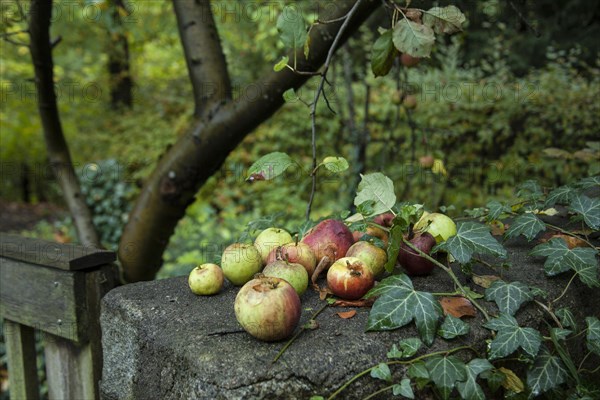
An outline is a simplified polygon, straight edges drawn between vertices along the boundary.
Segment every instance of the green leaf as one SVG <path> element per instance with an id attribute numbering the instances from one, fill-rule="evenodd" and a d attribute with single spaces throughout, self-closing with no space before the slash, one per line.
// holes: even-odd
<path id="1" fill-rule="evenodd" d="M 385 266 L 385 270 L 390 273 L 393 271 L 396 264 L 399 251 L 401 247 L 404 230 L 398 225 L 393 225 L 389 233 L 389 236 L 387 252 L 387 260 Z"/>
<path id="2" fill-rule="evenodd" d="M 489 358 L 491 360 L 502 358 L 511 354 L 520 347 L 532 357 L 536 356 L 540 347 L 542 338 L 540 333 L 536 329 L 525 327 L 520 327 L 514 317 L 506 314 L 500 314 L 500 316 L 485 323 L 484 327 L 497 331 L 496 337 L 491 342 L 489 348 L 490 353 Z"/>
<path id="3" fill-rule="evenodd" d="M 595 230 L 600 230 L 600 200 L 597 198 L 592 199 L 582 194 L 575 194 L 571 200 L 569 208 L 570 210 L 579 214 L 583 217 L 583 219 L 588 226 Z"/>
<path id="4" fill-rule="evenodd" d="M 518 186 L 517 195 L 519 197 L 534 201 L 539 200 L 543 195 L 542 189 L 537 181 L 533 180 L 529 180 L 524 182 Z"/>
<path id="5" fill-rule="evenodd" d="M 555 335 L 557 339 L 562 340 L 566 339 L 572 332 L 572 330 L 566 329 L 556 328 L 552 328 L 552 331 L 554 335 Z"/>
<path id="6" fill-rule="evenodd" d="M 485 400 L 486 398 L 482 389 L 476 381 L 478 375 L 483 372 L 491 370 L 495 367 L 486 359 L 477 358 L 472 360 L 466 365 L 467 371 L 467 380 L 463 382 L 457 382 L 456 386 L 462 399 L 467 400 Z"/>
<path id="7" fill-rule="evenodd" d="M 368 217 L 373 215 L 374 213 L 374 207 L 375 203 L 373 200 L 369 200 L 360 204 L 356 207 L 356 211 L 364 217 Z M 366 229 L 366 223 L 365 225 L 365 231 Z"/>
<path id="8" fill-rule="evenodd" d="M 397 285 L 387 283 L 388 277 L 376 287 L 367 293 L 366 297 L 377 295 L 381 296 L 374 303 L 370 312 L 367 324 L 367 330 L 390 330 L 399 328 L 414 320 L 423 342 L 429 346 L 433 343 L 438 322 L 442 314 L 441 306 L 431 293 L 414 290 L 411 281 L 409 287 L 404 277 Z M 387 287 L 379 288 L 385 281 Z"/>
<path id="9" fill-rule="evenodd" d="M 467 368 L 463 361 L 455 356 L 433 356 L 426 361 L 425 364 L 430 376 L 437 388 L 441 389 L 445 393 L 449 393 L 458 381 L 465 381 L 467 378 Z"/>
<path id="10" fill-rule="evenodd" d="M 285 69 L 288 64 L 289 58 L 288 56 L 284 56 L 278 63 L 274 65 L 274 71 L 278 72 L 284 69 Z"/>
<path id="11" fill-rule="evenodd" d="M 438 335 L 439 335 L 445 339 L 452 339 L 458 336 L 464 335 L 468 333 L 470 328 L 468 324 L 464 322 L 460 319 L 450 315 L 447 315 L 443 323 L 438 331 Z"/>
<path id="12" fill-rule="evenodd" d="M 392 378 L 390 369 L 388 365 L 384 363 L 381 363 L 371 370 L 370 375 L 372 377 L 378 379 L 383 380 L 387 382 L 391 382 Z"/>
<path id="13" fill-rule="evenodd" d="M 380 214 L 391 210 L 391 208 L 396 204 L 396 195 L 395 195 L 393 182 L 387 177 L 380 172 L 364 175 L 361 174 L 361 180 L 359 184 L 356 196 L 354 200 L 354 205 L 357 206 L 366 201 L 371 200 L 375 202 L 374 209 L 375 210 L 374 214 Z"/>
<path id="14" fill-rule="evenodd" d="M 406 378 L 405 378 L 401 380 L 400 384 L 395 384 L 392 388 L 392 392 L 394 396 L 398 396 L 399 395 L 405 397 L 405 398 L 414 399 L 414 393 L 412 389 L 410 379 Z"/>
<path id="15" fill-rule="evenodd" d="M 491 370 L 485 371 L 481 374 L 481 377 L 487 380 L 488 386 L 492 392 L 496 392 L 499 388 L 507 380 L 507 376 L 502 371 L 495 369 Z"/>
<path id="16" fill-rule="evenodd" d="M 434 31 L 428 26 L 405 19 L 401 19 L 396 25 L 393 32 L 393 41 L 394 45 L 400 52 L 409 54 L 414 57 L 429 57 L 435 40 Z"/>
<path id="17" fill-rule="evenodd" d="M 490 221 L 497 220 L 504 213 L 512 212 L 510 207 L 495 200 L 492 200 L 486 204 L 486 208 L 490 211 L 488 213 L 487 220 Z"/>
<path id="18" fill-rule="evenodd" d="M 403 204 L 399 209 L 396 215 L 392 221 L 393 225 L 399 225 L 402 229 L 404 231 L 408 230 L 410 224 L 414 224 L 420 219 L 423 214 L 423 206 L 420 204 Z"/>
<path id="19" fill-rule="evenodd" d="M 295 7 L 285 7 L 279 17 L 276 25 L 280 34 L 280 38 L 284 45 L 288 48 L 295 50 L 303 47 L 306 41 L 307 37 L 306 23 L 299 9 Z"/>
<path id="20" fill-rule="evenodd" d="M 533 299 L 533 296 L 528 286 L 520 282 L 512 282 L 508 283 L 501 280 L 495 280 L 485 292 L 485 298 L 489 301 L 495 301 L 500 311 L 501 312 L 510 315 L 514 315 L 518 310 L 522 304 Z"/>
<path id="21" fill-rule="evenodd" d="M 371 68 L 375 77 L 387 75 L 393 65 L 394 59 L 396 55 L 396 50 L 392 38 L 392 30 L 387 30 L 374 42 L 371 53 Z"/>
<path id="22" fill-rule="evenodd" d="M 338 173 L 347 170 L 349 166 L 348 161 L 343 157 L 339 157 L 329 156 L 325 157 L 322 163 L 325 168 L 330 171 L 334 173 Z"/>
<path id="23" fill-rule="evenodd" d="M 295 163 L 287 154 L 280 152 L 274 152 L 265 155 L 258 160 L 249 168 L 247 180 L 270 180 L 282 174 L 291 165 Z"/>
<path id="24" fill-rule="evenodd" d="M 597 251 L 590 247 L 578 247 L 569 249 L 564 239 L 560 238 L 554 238 L 546 242 L 541 244 L 533 248 L 529 255 L 536 256 L 543 256 L 547 257 L 544 263 L 544 268 L 546 275 L 551 276 L 564 272 L 570 269 L 574 271 L 579 275 L 579 279 L 587 285 L 591 287 L 600 286 L 600 282 L 598 279 L 598 264 L 596 258 Z"/>
<path id="25" fill-rule="evenodd" d="M 434 7 L 426 11 L 423 16 L 423 23 L 433 29 L 436 34 L 451 34 L 457 32 L 462 31 L 462 25 L 466 20 L 466 16 L 455 6 L 452 5 L 444 7 Z"/>
<path id="26" fill-rule="evenodd" d="M 551 191 L 546 198 L 544 205 L 546 208 L 551 207 L 558 203 L 559 204 L 568 204 L 573 196 L 576 192 L 574 188 L 568 185 L 564 185 L 557 188 Z"/>
<path id="27" fill-rule="evenodd" d="M 556 311 L 556 315 L 559 319 L 563 327 L 575 329 L 577 329 L 577 325 L 575 321 L 575 318 L 571 311 L 567 308 L 561 308 Z"/>
<path id="28" fill-rule="evenodd" d="M 430 379 L 430 376 L 426 366 L 424 362 L 422 361 L 417 361 L 419 362 L 412 363 L 408 369 L 407 371 L 407 375 L 412 378 L 415 379 Z"/>
<path id="29" fill-rule="evenodd" d="M 394 344 L 391 349 L 387 354 L 387 358 L 408 358 L 413 356 L 420 349 L 422 345 L 422 341 L 418 338 L 407 338 L 400 341 L 398 345 Z"/>
<path id="30" fill-rule="evenodd" d="M 527 384 L 531 391 L 533 396 L 537 396 L 541 394 L 557 387 L 564 382 L 568 376 L 568 372 L 559 357 L 553 356 L 546 351 L 542 351 L 536 358 L 532 368 L 528 371 L 527 378 Z"/>
<path id="31" fill-rule="evenodd" d="M 292 88 L 290 88 L 283 93 L 283 98 L 285 102 L 294 102 L 298 100 L 299 98 L 294 89 Z"/>
<path id="32" fill-rule="evenodd" d="M 307 34 L 307 36 L 303 46 L 303 52 L 306 60 L 307 59 L 308 59 L 310 51 L 311 38 L 310 35 Z"/>
<path id="33" fill-rule="evenodd" d="M 458 225 L 457 234 L 441 244 L 441 248 L 446 250 L 460 263 L 465 264 L 469 262 L 475 253 L 492 255 L 502 257 L 506 257 L 506 251 L 502 245 L 495 239 L 491 235 L 488 227 L 482 224 L 474 222 L 463 222 Z"/>
<path id="34" fill-rule="evenodd" d="M 594 176 L 592 177 L 585 178 L 575 183 L 577 184 L 574 185 L 583 190 L 591 189 L 592 188 L 599 187 L 600 185 L 600 176 Z"/>
<path id="35" fill-rule="evenodd" d="M 535 238 L 538 233 L 546 230 L 546 226 L 535 214 L 531 213 L 526 213 L 517 217 L 512 223 L 504 236 L 508 239 L 515 237 L 522 234 L 524 236 L 530 241 Z"/>
<path id="36" fill-rule="evenodd" d="M 600 355 L 600 320 L 596 317 L 587 317 L 586 319 L 587 329 L 587 333 L 586 337 L 587 343 L 587 348 L 595 354 Z"/>

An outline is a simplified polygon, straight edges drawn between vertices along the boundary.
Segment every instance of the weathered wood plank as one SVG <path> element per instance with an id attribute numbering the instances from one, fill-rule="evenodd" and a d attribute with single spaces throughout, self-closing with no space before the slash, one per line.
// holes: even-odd
<path id="1" fill-rule="evenodd" d="M 6 319 L 3 321 L 4 329 L 4 335 L 9 366 L 9 380 L 11 399 L 18 400 L 37 400 L 39 397 L 39 385 L 37 373 L 35 344 L 34 335 L 34 329 Z"/>
<path id="2" fill-rule="evenodd" d="M 4 318 L 77 342 L 85 340 L 88 329 L 87 323 L 88 319 L 84 316 L 87 311 L 87 304 L 85 298 L 85 273 L 64 271 L 9 259 L 2 258 L 0 264 L 0 315 Z"/>
<path id="3" fill-rule="evenodd" d="M 110 251 L 73 244 L 62 244 L 36 239 L 0 233 L 0 256 L 20 261 L 66 270 L 72 271 L 91 268 L 110 263 L 116 260 L 116 254 Z"/>

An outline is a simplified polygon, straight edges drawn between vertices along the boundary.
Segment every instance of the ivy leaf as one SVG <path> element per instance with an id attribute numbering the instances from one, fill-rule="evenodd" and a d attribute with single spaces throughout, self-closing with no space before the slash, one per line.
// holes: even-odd
<path id="1" fill-rule="evenodd" d="M 543 195 L 542 189 L 537 181 L 533 180 L 528 180 L 519 185 L 517 192 L 517 196 L 523 198 L 534 201 L 539 200 Z"/>
<path id="2" fill-rule="evenodd" d="M 461 264 L 467 264 L 471 259 L 474 253 L 487 254 L 502 257 L 506 257 L 506 251 L 502 245 L 495 239 L 491 235 L 488 227 L 482 224 L 474 222 L 464 222 L 459 224 L 456 235 L 450 238 L 439 246 L 447 251 Z"/>
<path id="3" fill-rule="evenodd" d="M 371 53 L 371 68 L 375 77 L 387 75 L 393 65 L 394 59 L 396 55 L 396 50 L 392 38 L 392 30 L 387 30 L 374 42 Z"/>
<path id="4" fill-rule="evenodd" d="M 387 358 L 408 358 L 413 356 L 419 350 L 422 345 L 422 341 L 418 338 L 408 338 L 400 341 L 398 345 L 394 344 L 391 349 L 387 354 Z"/>
<path id="5" fill-rule="evenodd" d="M 383 174 L 378 172 L 361 176 L 361 180 L 359 184 L 356 196 L 354 200 L 354 205 L 357 206 L 366 201 L 370 200 L 374 201 L 374 214 L 380 214 L 388 211 L 396 204 L 396 196 L 394 190 L 393 181 Z"/>
<path id="6" fill-rule="evenodd" d="M 512 223 L 504 236 L 508 239 L 515 237 L 522 234 L 524 236 L 530 241 L 540 232 L 546 230 L 546 226 L 535 214 L 531 213 L 526 213 L 517 217 Z"/>
<path id="7" fill-rule="evenodd" d="M 579 189 L 585 190 L 593 188 L 598 187 L 600 186 L 600 176 L 595 176 L 591 177 L 585 178 L 579 181 L 575 184 Z"/>
<path id="8" fill-rule="evenodd" d="M 466 20 L 465 15 L 455 6 L 452 5 L 444 7 L 434 7 L 425 12 L 423 16 L 423 23 L 433 29 L 436 34 L 451 34 L 457 32 L 462 31 L 462 25 Z"/>
<path id="9" fill-rule="evenodd" d="M 595 354 L 600 355 L 600 320 L 596 317 L 586 317 L 587 329 L 587 333 L 586 337 L 587 341 L 587 348 Z"/>
<path id="10" fill-rule="evenodd" d="M 548 353 L 547 350 L 543 350 L 536 358 L 532 368 L 528 371 L 527 378 L 527 383 L 531 391 L 533 396 L 537 396 L 542 393 L 546 392 L 557 387 L 564 382 L 568 376 L 568 373 L 559 357 L 553 356 Z"/>
<path id="11" fill-rule="evenodd" d="M 576 194 L 571 200 L 569 208 L 570 210 L 579 214 L 583 217 L 583 219 L 588 226 L 595 230 L 600 230 L 600 200 L 596 198 L 592 199 L 582 194 Z"/>
<path id="12" fill-rule="evenodd" d="M 366 298 L 379 294 L 380 296 L 374 303 L 370 312 L 367 324 L 367 331 L 398 329 L 414 320 L 423 342 L 429 346 L 433 343 L 438 322 L 442 314 L 442 309 L 439 303 L 431 293 L 416 291 L 409 278 L 402 278 L 398 285 L 388 284 L 382 290 L 378 287 L 391 278 L 386 278 L 378 286 L 367 293 Z"/>
<path id="13" fill-rule="evenodd" d="M 282 174 L 291 165 L 295 163 L 286 153 L 278 152 L 274 152 L 265 155 L 255 162 L 252 165 L 249 169 L 247 180 L 253 181 L 256 180 L 270 180 Z"/>
<path id="14" fill-rule="evenodd" d="M 512 282 L 508 283 L 501 280 L 495 280 L 485 292 L 485 298 L 489 301 L 495 301 L 500 311 L 501 312 L 510 315 L 514 315 L 518 310 L 522 304 L 533 299 L 533 296 L 528 286 L 520 282 Z"/>
<path id="15" fill-rule="evenodd" d="M 425 364 L 430 376 L 437 388 L 441 390 L 443 394 L 449 395 L 455 385 L 459 381 L 465 381 L 467 378 L 467 368 L 463 361 L 455 356 L 433 356 L 426 361 Z"/>
<path id="16" fill-rule="evenodd" d="M 551 191 L 546 198 L 545 203 L 545 208 L 554 206 L 556 204 L 568 204 L 573 196 L 576 192 L 574 188 L 568 185 L 564 185 L 557 188 Z"/>
<path id="17" fill-rule="evenodd" d="M 443 323 L 438 331 L 438 335 L 439 335 L 445 339 L 452 339 L 458 336 L 464 335 L 468 333 L 470 328 L 468 324 L 464 322 L 460 319 L 452 316 L 451 315 L 447 315 Z"/>
<path id="18" fill-rule="evenodd" d="M 381 363 L 371 370 L 370 375 L 372 377 L 378 379 L 383 380 L 387 382 L 391 382 L 392 378 L 390 369 L 388 365 L 384 363 Z"/>
<path id="19" fill-rule="evenodd" d="M 463 382 L 458 382 L 456 385 L 462 399 L 467 400 L 485 400 L 486 398 L 482 389 L 476 381 L 478 375 L 483 372 L 491 370 L 495 367 L 486 359 L 477 358 L 472 360 L 466 365 L 467 371 L 467 380 Z"/>
<path id="20" fill-rule="evenodd" d="M 502 358 L 511 354 L 520 347 L 527 353 L 533 357 L 537 355 L 540 347 L 542 338 L 540 332 L 534 329 L 527 327 L 520 327 L 514 317 L 503 313 L 498 317 L 487 322 L 482 326 L 497 331 L 497 335 L 492 341 L 489 346 L 490 354 L 489 359 L 492 360 Z"/>
<path id="21" fill-rule="evenodd" d="M 388 277 L 384 279 L 376 286 L 369 291 L 364 297 L 368 298 L 385 295 L 392 291 L 398 287 L 403 287 L 410 291 L 414 287 L 411 280 L 406 274 L 400 273 L 402 274 L 393 275 Z"/>
<path id="22" fill-rule="evenodd" d="M 407 375 L 412 378 L 415 379 L 425 379 L 429 380 L 430 376 L 427 368 L 424 362 L 422 361 L 417 361 L 419 362 L 412 363 L 408 369 L 407 371 Z"/>
<path id="23" fill-rule="evenodd" d="M 502 371 L 497 369 L 485 371 L 481 374 L 481 377 L 487 380 L 488 386 L 492 392 L 496 392 L 506 381 L 507 377 Z"/>
<path id="24" fill-rule="evenodd" d="M 510 207 L 495 200 L 492 200 L 486 204 L 486 209 L 487 207 L 489 211 L 488 213 L 487 220 L 490 221 L 497 220 L 504 213 L 510 212 L 511 208 Z"/>
<path id="25" fill-rule="evenodd" d="M 575 321 L 575 318 L 571 311 L 567 308 L 561 308 L 556 311 L 556 315 L 559 319 L 563 327 L 575 329 L 577 329 L 577 325 Z"/>
<path id="26" fill-rule="evenodd" d="M 386 272 L 392 272 L 395 266 L 402 241 L 403 234 L 403 230 L 399 225 L 394 225 L 391 229 L 389 234 L 389 238 L 387 252 L 387 260 L 385 266 Z"/>
<path id="27" fill-rule="evenodd" d="M 397 384 L 393 385 L 392 390 L 393 395 L 395 396 L 399 395 L 405 397 L 405 398 L 414 399 L 414 393 L 411 386 L 410 381 L 410 379 L 406 378 L 405 378 L 401 380 L 400 384 Z"/>
<path id="28" fill-rule="evenodd" d="M 570 250 L 564 238 L 554 238 L 546 242 L 541 244 L 533 248 L 529 255 L 536 256 L 543 256 L 547 257 L 544 263 L 544 268 L 546 275 L 551 276 L 564 272 L 570 269 L 576 272 L 579 276 L 580 280 L 590 287 L 600 286 L 600 282 L 598 279 L 598 264 L 596 260 L 597 251 L 589 247 L 577 247 Z"/>
<path id="29" fill-rule="evenodd" d="M 553 334 L 554 335 L 560 340 L 563 340 L 567 338 L 572 332 L 572 330 L 566 329 L 556 328 L 552 328 Z"/>
<path id="30" fill-rule="evenodd" d="M 405 19 L 401 19 L 396 25 L 393 32 L 393 41 L 394 45 L 400 52 L 409 54 L 414 57 L 429 57 L 435 40 L 434 31 L 428 26 Z"/>
<path id="31" fill-rule="evenodd" d="M 328 156 L 330 157 L 325 157 L 322 163 L 325 168 L 333 173 L 337 173 L 342 172 L 348 169 L 349 165 L 348 161 L 343 157 L 338 157 Z"/>
<path id="32" fill-rule="evenodd" d="M 288 48 L 295 50 L 303 47 L 306 41 L 307 37 L 306 23 L 300 11 L 295 7 L 286 7 L 278 18 L 276 26 L 280 34 L 280 38 L 283 44 Z"/>

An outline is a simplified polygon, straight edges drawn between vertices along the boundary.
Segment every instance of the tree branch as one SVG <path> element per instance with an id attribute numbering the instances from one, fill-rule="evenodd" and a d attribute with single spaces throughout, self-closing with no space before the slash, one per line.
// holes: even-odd
<path id="1" fill-rule="evenodd" d="M 290 88 L 298 89 L 310 76 L 296 74 L 288 69 L 278 72 L 271 72 L 251 86 L 260 91 L 259 95 L 242 97 L 221 107 L 213 115 L 209 114 L 186 134 L 179 139 L 162 158 L 140 193 L 123 234 L 119 248 L 119 256 L 127 281 L 152 280 L 162 264 L 162 254 L 177 223 L 183 216 L 188 205 L 192 203 L 197 190 L 220 168 L 228 154 L 255 128 L 268 118 L 284 104 L 283 93 Z M 298 69 L 305 71 L 316 71 L 325 60 L 341 24 L 333 23 L 315 26 L 311 31 L 311 42 L 309 58 L 305 59 L 302 48 L 297 50 Z M 348 38 L 380 4 L 380 0 L 365 0 L 352 18 L 340 44 Z M 338 2 L 327 8 L 333 12 L 325 19 L 330 20 L 346 15 L 353 6 L 354 2 Z"/>
<path id="2" fill-rule="evenodd" d="M 200 118 L 215 106 L 231 98 L 231 86 L 225 58 L 221 46 L 216 26 L 214 20 L 209 0 L 183 1 L 174 0 L 173 5 L 177 19 L 178 27 L 193 90 L 195 105 L 194 116 Z"/>
<path id="3" fill-rule="evenodd" d="M 35 77 L 38 100 L 38 108 L 41 119 L 48 155 L 53 171 L 62 190 L 64 198 L 74 222 L 80 242 L 84 245 L 100 247 L 100 242 L 92 221 L 92 215 L 81 192 L 78 180 L 73 167 L 68 147 L 64 137 L 58 111 L 54 86 L 52 50 L 49 31 L 52 8 L 52 2 L 44 0 L 34 0 L 31 4 L 29 25 L 30 35 L 30 50 L 35 72 Z"/>

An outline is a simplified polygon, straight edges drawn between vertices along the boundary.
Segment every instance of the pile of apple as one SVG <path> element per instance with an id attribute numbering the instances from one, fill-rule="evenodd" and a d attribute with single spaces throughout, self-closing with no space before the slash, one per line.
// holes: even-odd
<path id="1" fill-rule="evenodd" d="M 305 234 L 301 241 L 294 241 L 290 233 L 280 228 L 267 228 L 258 235 L 253 244 L 235 243 L 228 246 L 223 253 L 220 267 L 215 264 L 203 264 L 190 271 L 188 282 L 192 292 L 198 295 L 211 295 L 220 292 L 226 277 L 234 286 L 242 286 L 236 297 L 234 307 L 237 320 L 248 333 L 263 341 L 275 341 L 285 339 L 291 335 L 299 322 L 301 311 L 300 297 L 307 290 L 310 280 L 318 290 L 316 282 L 321 272 L 327 271 L 327 285 L 330 292 L 341 299 L 350 300 L 360 299 L 374 286 L 375 280 L 383 274 L 387 258 L 387 251 L 362 238 L 367 237 L 378 237 L 386 246 L 388 239 L 386 228 L 391 226 L 394 215 L 390 213 L 377 216 L 374 221 L 375 226 L 369 226 L 365 232 L 352 232 L 344 222 L 332 219 L 322 221 Z M 424 214 L 413 230 L 418 233 L 409 241 L 427 255 L 436 243 L 456 234 L 456 227 L 453 221 L 444 214 Z M 433 263 L 422 257 L 403 243 L 397 260 L 412 275 L 428 274 L 434 267 Z"/>

